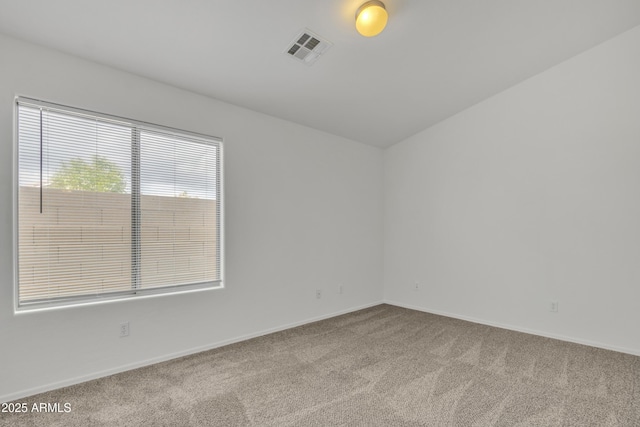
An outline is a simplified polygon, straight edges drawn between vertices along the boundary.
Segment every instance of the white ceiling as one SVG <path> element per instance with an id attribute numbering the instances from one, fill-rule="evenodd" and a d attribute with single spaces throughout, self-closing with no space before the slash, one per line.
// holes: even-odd
<path id="1" fill-rule="evenodd" d="M 198 93 L 375 146 L 387 147 L 589 48 L 640 24 L 640 0 L 384 0 L 389 12 L 389 24 L 382 34 L 371 39 L 358 36 L 354 24 L 354 12 L 364 0 L 54 0 L 0 0 L 0 32 L 50 47 Z M 298 62 L 283 53 L 289 42 L 305 27 L 334 43 L 333 47 L 311 67 Z"/>

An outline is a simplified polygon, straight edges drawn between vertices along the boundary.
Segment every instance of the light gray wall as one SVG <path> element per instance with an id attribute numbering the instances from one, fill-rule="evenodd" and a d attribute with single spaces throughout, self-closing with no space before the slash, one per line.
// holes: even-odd
<path id="1" fill-rule="evenodd" d="M 0 401 L 75 382 L 319 318 L 382 302 L 382 151 L 378 149 L 250 111 L 43 48 L 0 36 L 0 203 Z M 221 137 L 225 139 L 226 207 L 226 289 L 160 297 L 14 315 L 13 304 L 12 188 L 13 100 L 17 94 Z M 130 321 L 131 335 L 127 338 L 118 338 L 119 322 Z M 321 300 L 314 298 L 317 287 L 324 292 Z M 338 294 L 339 284 L 344 285 L 344 294 Z"/>
<path id="2" fill-rule="evenodd" d="M 563 63 L 390 148 L 385 154 L 385 300 L 419 309 L 640 354 L 640 126 L 640 26 Z M 554 299 L 559 302 L 559 313 L 549 313 L 547 304 Z"/>

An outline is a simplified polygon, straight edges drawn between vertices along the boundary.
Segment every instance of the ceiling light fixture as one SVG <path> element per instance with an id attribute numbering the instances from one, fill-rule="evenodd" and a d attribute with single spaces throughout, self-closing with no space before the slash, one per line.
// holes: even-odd
<path id="1" fill-rule="evenodd" d="M 388 16 L 385 6 L 381 1 L 373 0 L 372 1 L 368 1 L 361 5 L 356 12 L 356 29 L 362 36 L 369 37 L 375 36 L 382 32 L 387 24 Z"/>

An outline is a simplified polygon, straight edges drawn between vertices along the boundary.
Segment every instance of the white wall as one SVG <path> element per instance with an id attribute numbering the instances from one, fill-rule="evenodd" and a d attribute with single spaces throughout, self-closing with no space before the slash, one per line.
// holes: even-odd
<path id="1" fill-rule="evenodd" d="M 0 70 L 0 402 L 29 394 L 276 329 L 382 302 L 382 151 L 361 144 L 247 110 L 43 48 L 0 36 L 1 65 Z M 13 100 L 16 95 L 30 96 L 54 102 L 223 137 L 225 141 L 226 205 L 226 289 L 14 315 L 13 304 L 12 188 Z M 131 337 L 118 338 L 118 323 L 127 320 L 131 322 Z M 315 299 L 315 288 L 324 289 L 322 300 Z M 338 294 L 338 284 L 344 284 L 344 294 Z"/>
<path id="2" fill-rule="evenodd" d="M 640 121 L 640 26 L 538 75 L 392 147 L 385 152 L 385 301 L 492 324 L 640 354 Z M 547 310 L 551 299 L 560 302 L 556 315 Z M 419 282 L 419 290 L 413 290 L 415 280 Z"/>

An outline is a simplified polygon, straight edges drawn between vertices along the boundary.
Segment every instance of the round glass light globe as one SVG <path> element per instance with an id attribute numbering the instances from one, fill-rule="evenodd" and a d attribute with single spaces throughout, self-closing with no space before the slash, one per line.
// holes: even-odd
<path id="1" fill-rule="evenodd" d="M 365 4 L 356 16 L 356 30 L 362 35 L 366 37 L 372 37 L 377 35 L 383 31 L 387 23 L 388 17 L 386 9 L 382 6 L 374 4 L 368 5 Z"/>

